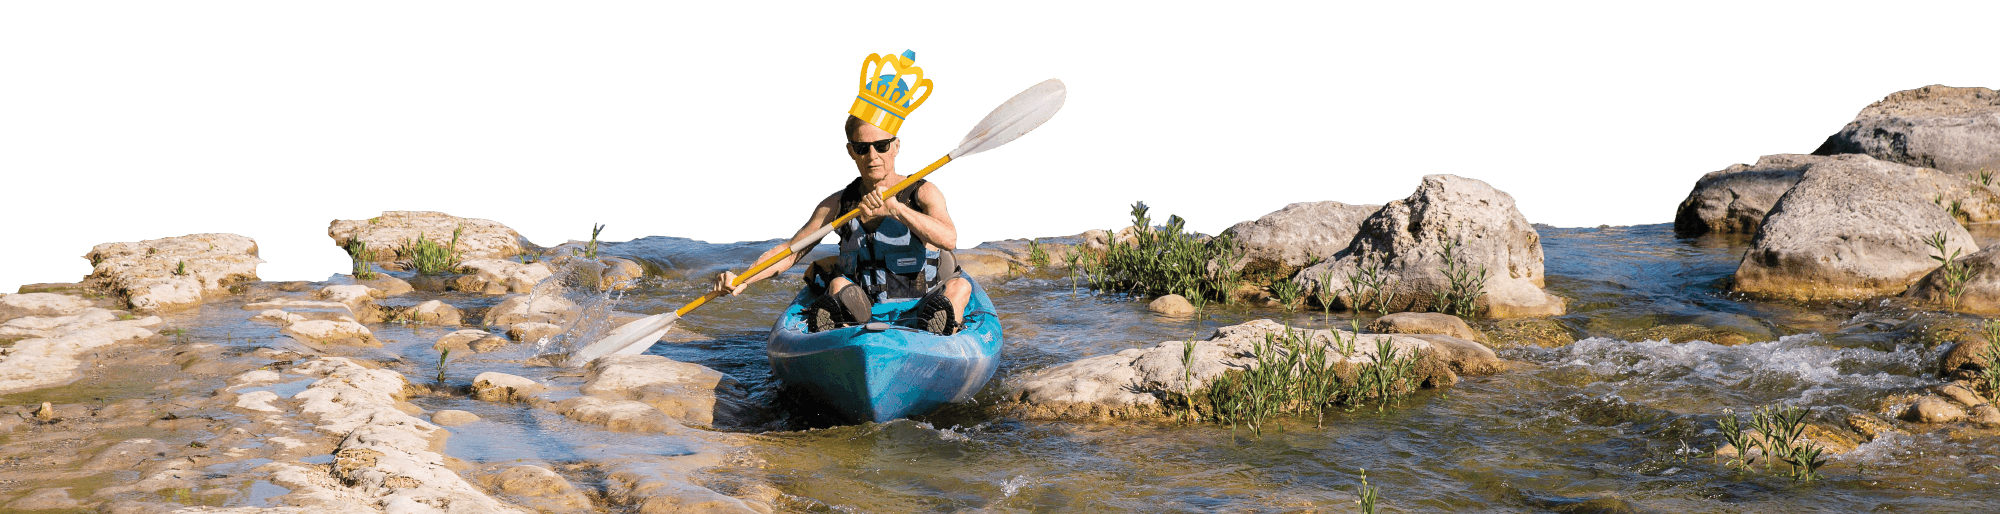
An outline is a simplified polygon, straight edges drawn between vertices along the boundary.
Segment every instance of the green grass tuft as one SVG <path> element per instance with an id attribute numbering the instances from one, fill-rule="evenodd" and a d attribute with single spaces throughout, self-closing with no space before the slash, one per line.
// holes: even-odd
<path id="1" fill-rule="evenodd" d="M 410 259 L 412 267 L 421 275 L 436 275 L 455 272 L 461 262 L 462 257 L 456 248 L 463 230 L 462 225 L 454 230 L 451 240 L 448 244 L 439 244 L 434 241 L 427 241 L 422 233 L 415 241 L 406 241 L 400 253 Z"/>
<path id="2" fill-rule="evenodd" d="M 1944 302 L 1948 310 L 1957 310 L 1960 300 L 1966 290 L 1965 286 L 1972 276 L 1972 272 L 1966 264 L 1958 262 L 1961 250 L 1952 250 L 1947 256 L 1946 251 L 1949 241 L 1945 233 L 1940 231 L 1923 238 L 1923 242 L 1938 253 L 1930 257 L 1940 263 L 1939 276 L 1942 283 L 1941 290 L 1944 297 Z"/>

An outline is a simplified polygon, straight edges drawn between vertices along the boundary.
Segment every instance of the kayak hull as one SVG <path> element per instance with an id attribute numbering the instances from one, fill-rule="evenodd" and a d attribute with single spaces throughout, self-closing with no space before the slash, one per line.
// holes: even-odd
<path id="1" fill-rule="evenodd" d="M 999 350 L 1004 336 L 990 300 L 975 281 L 965 314 L 965 328 L 949 337 L 893 325 L 897 317 L 917 301 L 888 302 L 874 307 L 873 320 L 892 325 L 883 331 L 857 326 L 806 334 L 803 311 L 816 298 L 802 290 L 774 326 L 766 349 L 774 374 L 790 392 L 849 422 L 882 422 L 931 412 L 943 405 L 968 400 L 990 380 L 997 368 Z"/>

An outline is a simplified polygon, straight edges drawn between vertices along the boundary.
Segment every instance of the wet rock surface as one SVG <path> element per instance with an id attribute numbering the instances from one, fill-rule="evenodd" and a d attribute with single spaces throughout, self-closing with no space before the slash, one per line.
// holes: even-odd
<path id="1" fill-rule="evenodd" d="M 1395 313 L 1375 319 L 1367 325 L 1367 331 L 1375 333 L 1392 334 L 1431 334 L 1451 336 L 1456 338 L 1473 341 L 1482 340 L 1482 336 L 1459 317 L 1440 313 Z"/>

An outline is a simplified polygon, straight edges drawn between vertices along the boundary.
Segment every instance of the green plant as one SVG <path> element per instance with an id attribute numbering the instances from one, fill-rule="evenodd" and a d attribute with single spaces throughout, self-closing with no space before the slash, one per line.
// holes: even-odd
<path id="1" fill-rule="evenodd" d="M 598 255 L 599 243 L 598 238 L 605 226 L 601 224 L 593 224 L 593 229 L 591 233 L 591 238 L 584 248 L 584 257 L 588 259 L 596 259 Z"/>
<path id="2" fill-rule="evenodd" d="M 1973 275 L 1968 265 L 1957 261 L 1962 251 L 1954 249 L 1947 255 L 1948 237 L 1944 232 L 1940 231 L 1923 238 L 1923 242 L 1938 253 L 1930 257 L 1940 263 L 1938 274 L 1940 281 L 1940 291 L 1943 295 L 1945 304 L 1949 310 L 1957 310 L 1960 300 L 1966 289 L 1965 285 Z"/>
<path id="3" fill-rule="evenodd" d="M 1330 266 L 1325 268 L 1318 274 L 1314 291 L 1314 299 L 1320 304 L 1324 316 L 1330 316 L 1333 303 L 1337 297 L 1337 291 L 1329 286 L 1334 273 L 1333 268 Z"/>
<path id="4" fill-rule="evenodd" d="M 1987 348 L 1981 355 L 1984 367 L 1981 376 L 1980 384 L 1985 390 L 1988 400 L 2000 404 L 2000 321 L 1992 320 L 1987 320 L 1981 326 L 1982 332 L 1987 343 Z"/>
<path id="5" fill-rule="evenodd" d="M 459 267 L 461 256 L 456 248 L 464 227 L 460 226 L 454 230 L 450 243 L 441 245 L 434 241 L 427 241 L 422 233 L 415 241 L 406 241 L 400 253 L 410 258 L 413 267 L 419 274 L 434 275 L 452 272 Z"/>
<path id="6" fill-rule="evenodd" d="M 1751 428 L 1762 435 L 1755 441 L 1747 441 L 1737 447 L 1740 456 L 1747 454 L 1747 445 L 1756 445 L 1762 449 L 1765 471 L 1769 472 L 1777 462 L 1787 463 L 1789 476 L 1795 480 L 1809 481 L 1818 478 L 1817 470 L 1827 462 L 1821 456 L 1825 450 L 1815 443 L 1801 438 L 1807 425 L 1804 420 L 1808 413 L 1805 409 L 1794 406 L 1764 406 L 1753 412 Z M 1748 469 L 1747 459 L 1742 466 Z M 1725 417 L 1734 419 L 1733 413 Z"/>
<path id="7" fill-rule="evenodd" d="M 1083 264 L 1092 286 L 1100 290 L 1147 296 L 1177 294 L 1194 301 L 1198 298 L 1219 299 L 1229 303 L 1241 279 L 1237 264 L 1244 255 L 1230 234 L 1204 239 L 1185 231 L 1185 220 L 1177 216 L 1169 216 L 1166 225 L 1152 228 L 1148 207 L 1141 201 L 1133 205 L 1133 241 L 1129 243 L 1114 238 L 1103 252 L 1088 256 Z"/>
<path id="8" fill-rule="evenodd" d="M 1323 427 L 1325 409 L 1345 405 L 1350 411 L 1372 398 L 1378 402 L 1378 412 L 1410 393 L 1416 385 L 1413 371 L 1422 354 L 1402 354 L 1386 339 L 1378 341 L 1377 351 L 1369 364 L 1351 365 L 1356 335 L 1333 330 L 1327 337 L 1315 338 L 1289 327 L 1281 334 L 1267 334 L 1263 340 L 1252 345 L 1254 364 L 1219 375 L 1199 390 L 1182 392 L 1187 401 L 1176 403 L 1193 411 L 1189 417 L 1250 429 L 1257 437 L 1273 419 L 1285 415 L 1301 418 L 1311 415 Z M 1343 358 L 1334 359 L 1332 353 L 1337 351 Z"/>
<path id="9" fill-rule="evenodd" d="M 1364 253 L 1358 258 L 1356 270 L 1349 273 L 1346 290 L 1352 311 L 1359 312 L 1370 309 L 1374 310 L 1380 315 L 1387 315 L 1394 304 L 1401 285 L 1401 279 L 1391 282 L 1389 276 L 1383 273 L 1384 259 L 1378 257 L 1371 263 L 1370 254 Z"/>
<path id="10" fill-rule="evenodd" d="M 359 238 L 349 239 L 347 250 L 352 262 L 354 278 L 360 280 L 371 280 L 377 278 L 377 273 L 373 271 L 372 262 L 373 253 L 367 248 L 367 244 Z"/>
<path id="11" fill-rule="evenodd" d="M 447 368 L 447 360 L 451 352 L 452 351 L 448 348 L 442 350 L 438 362 L 438 372 L 435 378 L 435 382 L 442 382 L 444 381 Z"/>
<path id="12" fill-rule="evenodd" d="M 1028 243 L 1029 248 L 1028 263 L 1038 268 L 1045 267 L 1049 261 L 1049 256 L 1044 247 L 1038 241 L 1030 239 Z"/>
<path id="13" fill-rule="evenodd" d="M 1302 288 L 1295 280 L 1280 280 L 1272 285 L 1272 290 L 1276 299 L 1286 311 L 1296 311 L 1303 297 Z"/>
<path id="14" fill-rule="evenodd" d="M 1749 455 L 1749 450 L 1752 445 L 1758 443 L 1743 430 L 1740 420 L 1733 411 L 1725 410 L 1724 415 L 1718 421 L 1718 429 L 1722 434 L 1728 444 L 1732 446 L 1737 452 L 1728 465 L 1748 469 L 1754 458 Z"/>
<path id="15" fill-rule="evenodd" d="M 1183 346 L 1181 355 L 1183 366 L 1183 377 L 1181 399 L 1186 408 L 1184 412 L 1187 419 L 1193 420 L 1195 411 L 1193 403 L 1192 388 L 1192 375 L 1194 364 L 1192 359 L 1196 345 L 1191 337 Z"/>
<path id="16" fill-rule="evenodd" d="M 1372 486 L 1368 483 L 1365 468 L 1360 470 L 1360 483 L 1358 491 L 1359 502 L 1362 514 L 1376 514 L 1379 497 L 1379 487 Z"/>
<path id="17" fill-rule="evenodd" d="M 189 274 L 186 268 L 185 261 L 178 261 L 176 268 L 172 272 L 173 275 L 178 276 L 185 276 Z"/>
<path id="18" fill-rule="evenodd" d="M 1437 254 L 1442 263 L 1442 271 L 1448 283 L 1447 287 L 1433 291 L 1433 303 L 1432 310 L 1462 317 L 1471 317 L 1475 315 L 1476 301 L 1484 292 L 1484 285 L 1489 277 L 1488 269 L 1482 265 L 1476 268 L 1463 262 L 1458 252 L 1463 243 L 1462 239 L 1451 237 L 1447 230 L 1441 249 Z"/>
<path id="19" fill-rule="evenodd" d="M 1983 186 L 1989 186 L 1993 185 L 1994 172 L 1987 168 L 1982 168 L 1976 172 L 1977 176 L 1977 181 Z"/>

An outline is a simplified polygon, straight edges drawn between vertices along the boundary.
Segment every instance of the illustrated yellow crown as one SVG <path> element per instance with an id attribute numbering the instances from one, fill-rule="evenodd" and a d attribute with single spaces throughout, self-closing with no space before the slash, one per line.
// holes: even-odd
<path id="1" fill-rule="evenodd" d="M 861 71 L 859 93 L 849 113 L 854 116 L 895 136 L 908 115 L 923 104 L 933 89 L 931 80 L 923 77 L 923 70 L 914 64 L 915 53 L 909 49 L 899 55 L 872 54 L 864 60 Z"/>

